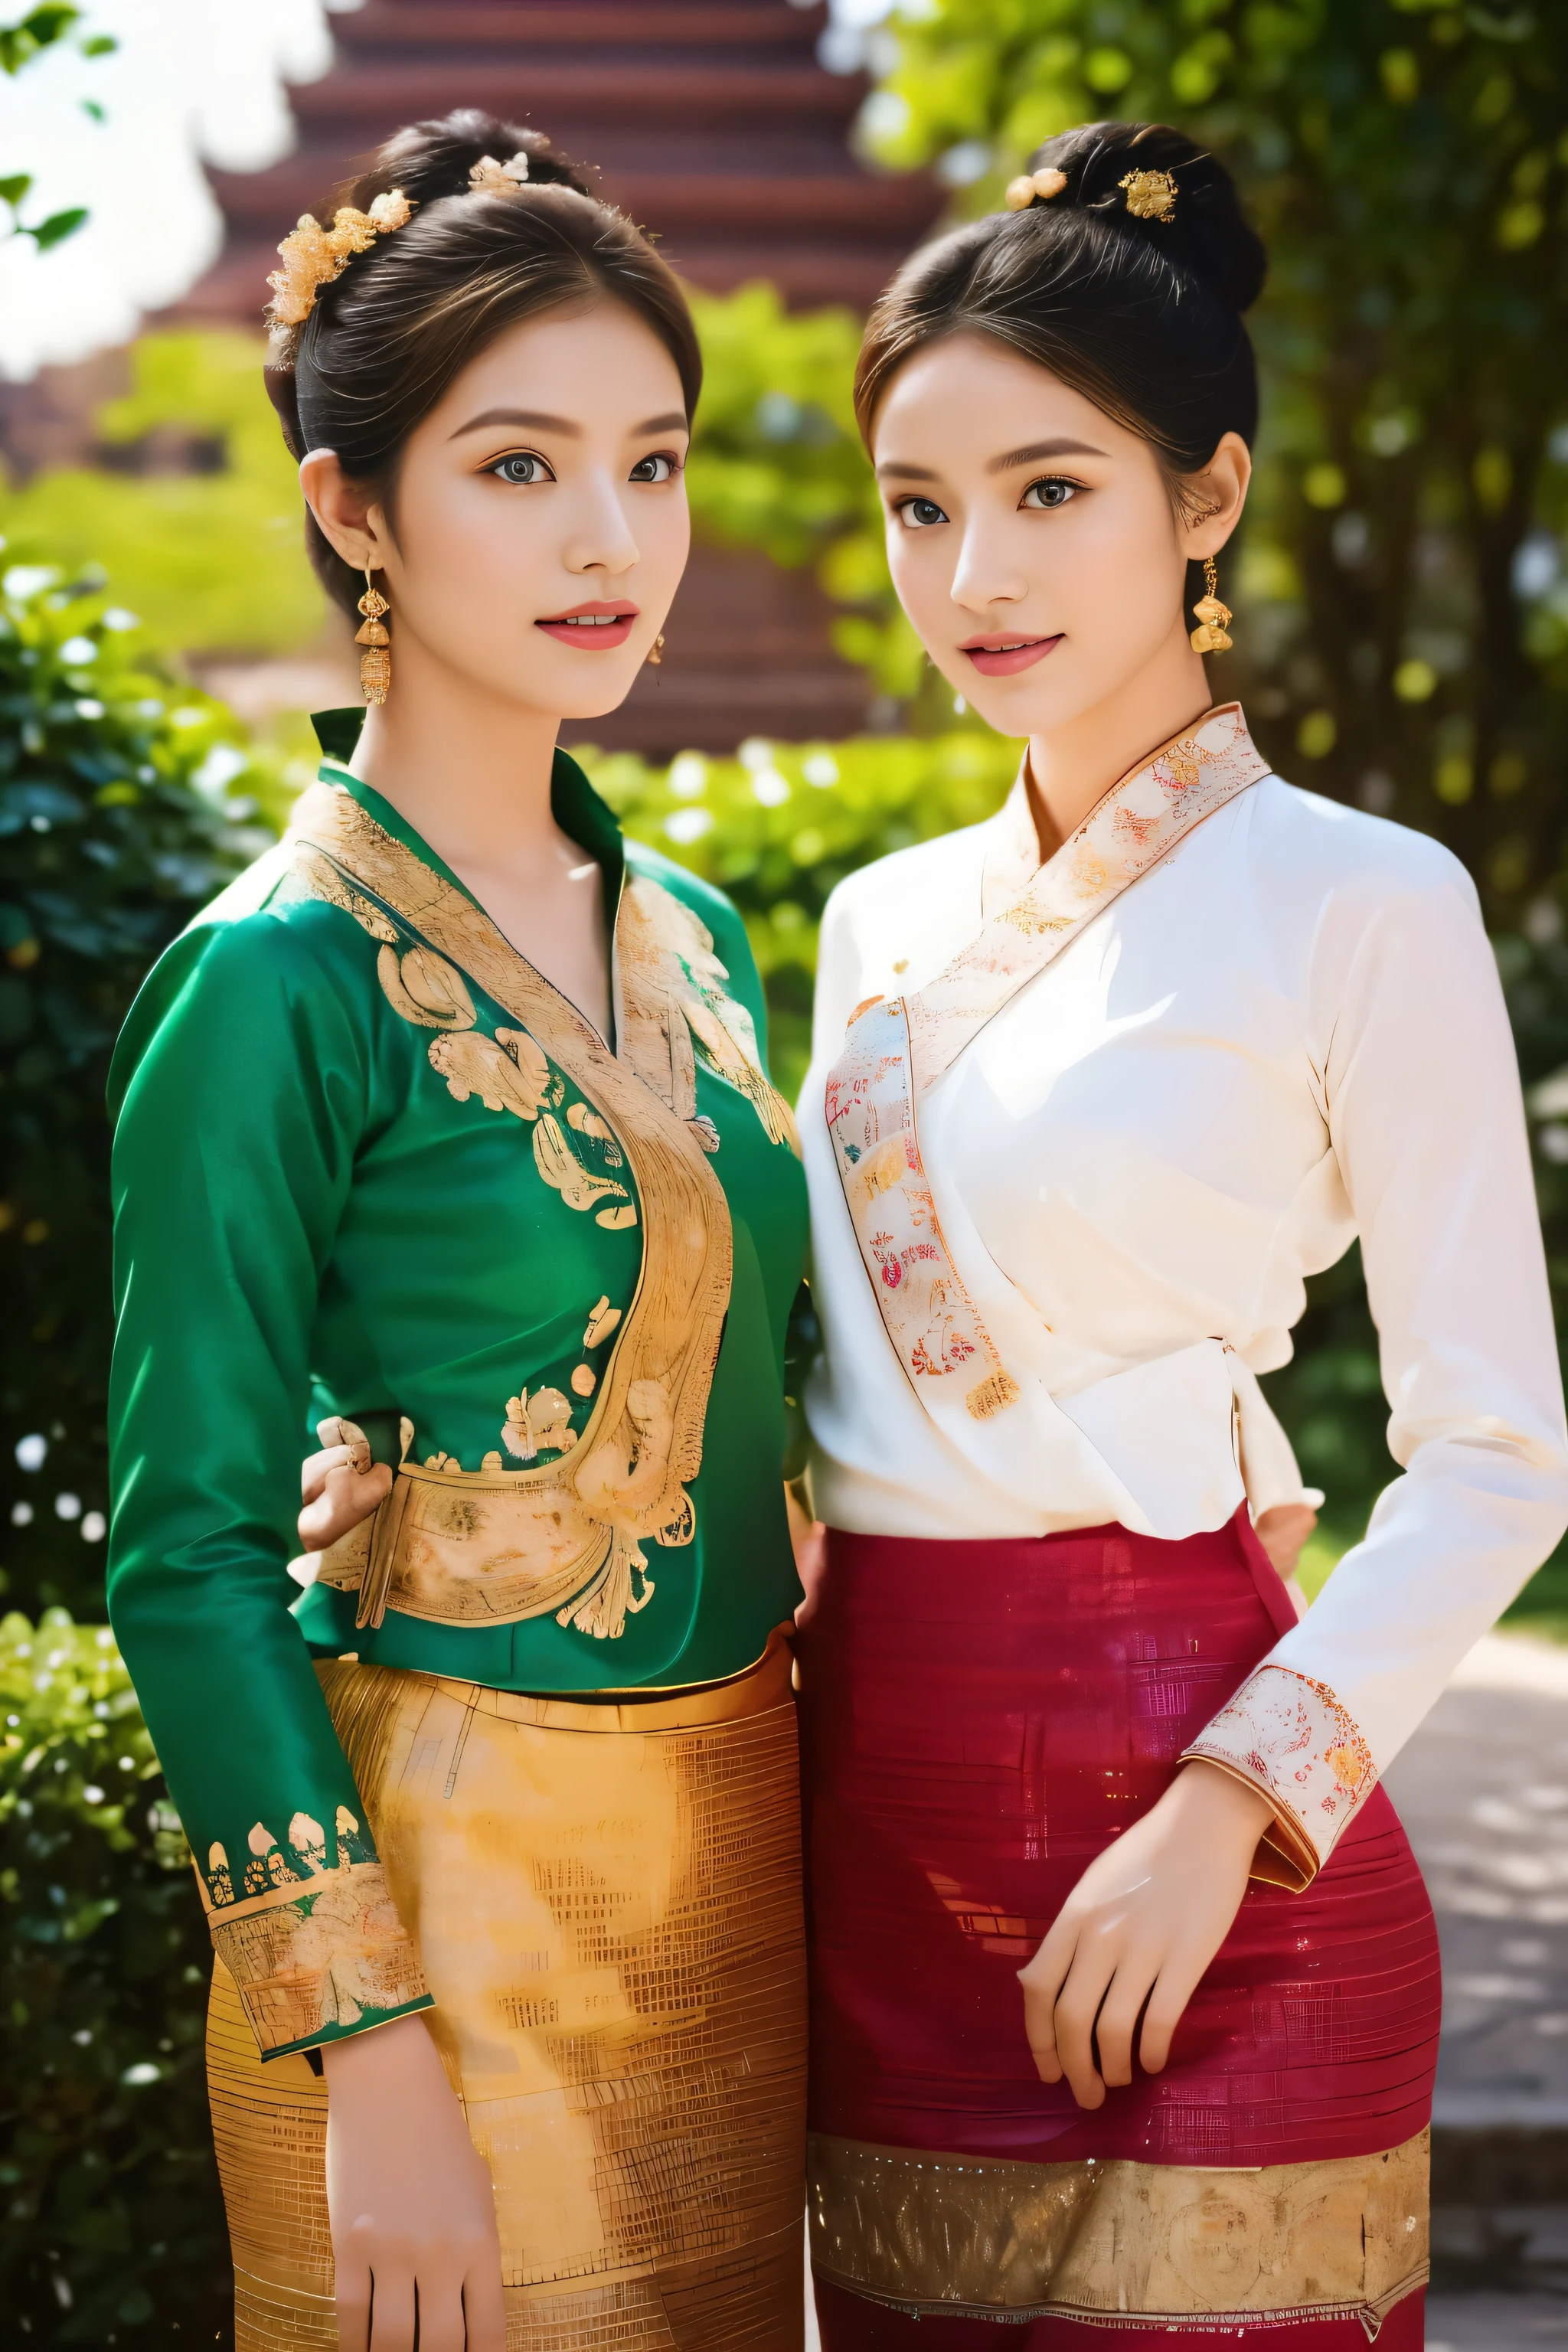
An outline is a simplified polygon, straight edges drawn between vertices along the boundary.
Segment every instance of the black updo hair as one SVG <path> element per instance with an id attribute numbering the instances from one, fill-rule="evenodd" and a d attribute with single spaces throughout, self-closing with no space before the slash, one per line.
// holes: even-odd
<path id="1" fill-rule="evenodd" d="M 871 312 L 856 373 L 856 414 L 868 445 L 877 405 L 897 370 L 919 349 L 957 331 L 982 332 L 1036 362 L 1151 444 L 1178 499 L 1180 480 L 1206 467 L 1227 430 L 1252 443 L 1258 421 L 1257 364 L 1242 316 L 1261 291 L 1268 263 L 1263 243 L 1246 219 L 1230 173 L 1214 155 L 1168 126 L 1101 121 L 1048 140 L 1031 158 L 1029 171 L 1056 169 L 1066 176 L 1059 194 L 959 228 L 914 255 L 894 278 Z M 1130 212 L 1123 178 L 1140 173 L 1169 173 L 1175 191 L 1168 219 Z"/>
<path id="2" fill-rule="evenodd" d="M 376 197 L 398 188 L 416 207 L 410 219 L 350 259 L 341 277 L 321 288 L 302 326 L 275 330 L 265 380 L 290 453 L 297 460 L 314 448 L 335 451 L 346 474 L 392 512 L 398 460 L 407 439 L 468 363 L 501 333 L 528 318 L 610 296 L 631 310 L 669 351 L 690 417 L 701 386 L 701 359 L 691 315 L 675 276 L 632 222 L 594 197 L 575 168 L 540 133 L 473 109 L 399 130 L 321 213 L 328 224 L 337 205 L 366 211 Z M 307 509 L 307 552 L 329 596 L 353 615 L 364 582 L 337 553 Z M 471 192 L 469 172 L 487 156 L 503 164 L 521 152 L 528 156 L 528 177 L 513 194 Z"/>

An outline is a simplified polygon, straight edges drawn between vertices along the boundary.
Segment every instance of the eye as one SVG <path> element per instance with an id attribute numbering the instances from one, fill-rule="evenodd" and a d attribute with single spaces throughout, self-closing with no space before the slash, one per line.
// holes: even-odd
<path id="1" fill-rule="evenodd" d="M 670 481 L 680 469 L 679 459 L 672 453 L 658 453 L 644 458 L 632 467 L 628 479 L 639 483 L 659 484 Z"/>
<path id="2" fill-rule="evenodd" d="M 898 501 L 897 510 L 905 527 L 913 530 L 925 529 L 948 521 L 949 518 L 940 506 L 929 499 L 916 496 Z"/>
<path id="3" fill-rule="evenodd" d="M 517 453 L 509 456 L 491 465 L 487 470 L 502 481 L 514 486 L 525 486 L 555 480 L 545 460 L 534 454 Z"/>
<path id="4" fill-rule="evenodd" d="M 1078 493 L 1082 486 L 1065 478 L 1048 477 L 1031 483 L 1026 490 L 1020 503 L 1024 508 L 1054 509 L 1066 506 Z"/>

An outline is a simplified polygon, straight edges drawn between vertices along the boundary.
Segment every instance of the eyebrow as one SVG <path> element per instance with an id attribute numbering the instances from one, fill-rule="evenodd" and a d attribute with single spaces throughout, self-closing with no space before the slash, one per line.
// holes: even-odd
<path id="1" fill-rule="evenodd" d="M 1054 438 L 1012 450 L 987 462 L 986 473 L 994 476 L 1026 464 L 1071 456 L 1105 457 L 1108 453 L 1095 446 L 1068 438 Z"/>
<path id="2" fill-rule="evenodd" d="M 582 427 L 573 420 L 552 413 L 506 409 L 492 409 L 479 414 L 457 429 L 449 438 L 453 440 L 478 430 L 504 427 L 552 432 L 572 438 L 583 438 Z M 688 429 L 688 419 L 683 412 L 669 412 L 646 420 L 631 428 L 629 437 L 636 439 L 656 433 Z"/>

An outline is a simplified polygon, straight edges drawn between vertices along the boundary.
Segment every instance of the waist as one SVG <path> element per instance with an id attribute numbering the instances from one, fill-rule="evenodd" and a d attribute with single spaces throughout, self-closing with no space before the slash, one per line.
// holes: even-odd
<path id="1" fill-rule="evenodd" d="M 763 1655 L 737 1674 L 712 1681 L 646 1691 L 616 1690 L 567 1696 L 508 1690 L 414 1669 L 380 1666 L 350 1658 L 319 1661 L 315 1671 L 336 1713 L 342 1693 L 419 1686 L 455 1699 L 475 1715 L 519 1727 L 560 1733 L 650 1735 L 723 1725 L 793 1705 L 792 1626 L 774 1627 Z"/>
<path id="2" fill-rule="evenodd" d="M 316 1582 L 359 1597 L 357 1626 L 380 1627 L 388 1609 L 413 1619 L 468 1626 L 509 1624 L 548 1614 L 584 1632 L 613 1637 L 647 1605 L 655 1589 L 643 1544 L 682 1547 L 691 1541 L 694 1521 L 689 1498 L 676 1518 L 649 1529 L 645 1508 L 624 1508 L 615 1494 L 595 1493 L 591 1502 L 580 1496 L 566 1463 L 551 1464 L 530 1475 L 404 1463 L 388 1496 L 369 1518 L 317 1558 Z"/>
<path id="3" fill-rule="evenodd" d="M 1181 1661 L 1226 1654 L 1254 1664 L 1295 1621 L 1295 1607 L 1253 1532 L 1245 1505 L 1219 1528 L 1173 1540 L 1137 1534 L 1115 1523 L 1034 1538 L 925 1539 L 829 1529 L 823 1565 L 800 1614 L 801 1631 L 818 1641 L 830 1627 L 847 1651 L 912 1660 L 919 1654 L 1001 1662 L 1023 1653 L 1055 1676 L 1111 1658 Z"/>

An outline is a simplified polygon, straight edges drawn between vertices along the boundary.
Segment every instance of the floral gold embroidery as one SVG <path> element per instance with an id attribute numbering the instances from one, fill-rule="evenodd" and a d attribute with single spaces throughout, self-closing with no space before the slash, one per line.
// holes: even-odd
<path id="1" fill-rule="evenodd" d="M 427 1051 L 431 1066 L 445 1077 L 449 1093 L 460 1103 L 476 1094 L 486 1108 L 495 1111 L 510 1111 L 521 1119 L 531 1121 L 539 1116 L 540 1100 L 530 1082 L 509 1054 L 491 1038 L 475 1030 L 465 1032 L 442 1032 L 433 1038 Z"/>
<path id="2" fill-rule="evenodd" d="M 544 1450 L 564 1454 L 578 1444 L 577 1434 L 571 1423 L 572 1402 L 560 1390 L 548 1386 L 529 1394 L 526 1390 L 507 1402 L 507 1420 L 500 1434 L 509 1452 L 522 1461 L 533 1461 Z"/>
<path id="3" fill-rule="evenodd" d="M 533 1150 L 536 1166 L 544 1181 L 560 1192 L 568 1206 L 580 1211 L 599 1211 L 611 1202 L 627 1202 L 626 1188 L 609 1176 L 594 1173 L 571 1150 L 560 1126 L 552 1114 L 541 1115 L 534 1130 Z M 635 1211 L 629 1216 L 621 1211 L 616 1218 L 618 1224 L 635 1223 Z M 607 1222 L 602 1215 L 596 1221 Z"/>
<path id="4" fill-rule="evenodd" d="M 622 1318 L 622 1309 L 612 1307 L 606 1296 L 601 1296 L 592 1311 L 583 1337 L 583 1346 L 586 1349 L 596 1347 L 612 1333 Z"/>
<path id="5" fill-rule="evenodd" d="M 564 1088 L 559 1080 L 552 1077 L 548 1059 L 534 1039 L 526 1031 L 499 1026 L 495 1033 L 497 1041 L 513 1059 L 528 1090 L 534 1098 L 536 1109 L 548 1102 L 560 1102 Z"/>
<path id="6" fill-rule="evenodd" d="M 752 1017 L 746 1008 L 722 990 L 728 971 L 714 952 L 712 936 L 682 901 L 647 877 L 628 878 L 616 934 L 626 988 L 626 1055 L 635 1068 L 684 1121 L 695 1115 L 695 1077 L 690 1060 L 693 1039 L 708 1065 L 751 1101 L 771 1142 L 801 1151 L 792 1110 L 763 1073 Z"/>
<path id="7" fill-rule="evenodd" d="M 617 928 L 626 1014 L 619 1059 L 574 1009 L 504 940 L 480 908 L 384 831 L 346 791 L 322 784 L 305 795 L 297 813 L 296 879 L 337 904 L 348 889 L 374 895 L 417 944 L 454 967 L 473 1001 L 481 994 L 516 1026 L 488 1038 L 477 1028 L 442 1027 L 426 1050 L 452 1092 L 530 1122 L 535 1166 L 563 1198 L 610 1231 L 642 1226 L 641 1273 L 630 1305 L 601 1335 L 610 1342 L 581 1433 L 571 1428 L 572 1399 L 555 1389 L 510 1402 L 500 1444 L 510 1462 L 466 1474 L 451 1460 L 403 1465 L 376 1515 L 321 1556 L 321 1581 L 359 1594 L 359 1624 L 378 1625 L 387 1607 L 437 1622 L 510 1622 L 550 1612 L 595 1638 L 613 1638 L 654 1593 L 641 1542 L 689 1543 L 696 1522 L 686 1487 L 700 1467 L 704 1416 L 730 1289 L 732 1252 L 727 1207 L 700 1140 L 672 1101 L 690 1079 L 691 1030 L 684 1017 L 668 1025 L 663 1087 L 652 1087 L 627 1045 L 627 1033 L 659 1028 L 648 990 L 672 978 L 666 964 L 645 970 L 626 944 L 637 926 L 624 904 Z M 567 1078 L 590 1101 L 592 1118 L 574 1122 L 564 1102 Z M 433 1011 L 435 981 L 420 974 Z"/>
<path id="8" fill-rule="evenodd" d="M 395 945 L 384 945 L 378 957 L 378 976 L 388 1002 L 403 1019 L 418 1025 L 468 1031 L 474 1026 L 478 1016 L 469 993 L 457 969 L 429 949 L 415 946 L 405 948 L 400 954 Z"/>

